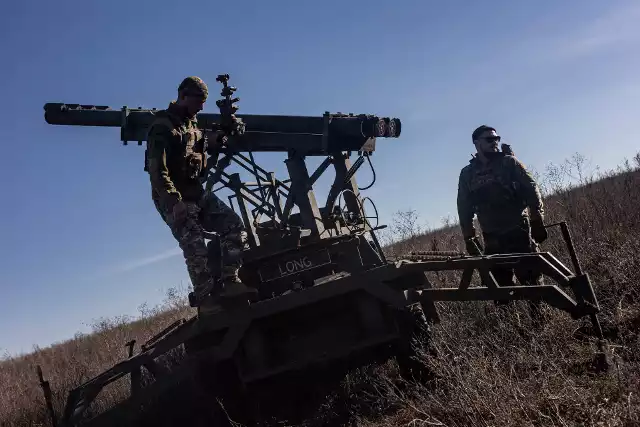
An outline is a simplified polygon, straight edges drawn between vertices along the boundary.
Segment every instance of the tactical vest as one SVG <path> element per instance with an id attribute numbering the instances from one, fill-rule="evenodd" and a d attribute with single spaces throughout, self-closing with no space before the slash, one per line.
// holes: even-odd
<path id="1" fill-rule="evenodd" d="M 525 200 L 521 197 L 518 183 L 514 181 L 511 175 L 512 169 L 505 164 L 504 157 L 502 157 L 493 160 L 487 165 L 481 165 L 480 163 L 472 164 L 468 171 L 468 185 L 472 203 L 478 211 L 483 211 L 487 208 L 493 210 L 502 208 L 523 209 L 526 207 Z"/>
<path id="2" fill-rule="evenodd" d="M 155 118 L 151 126 L 160 125 L 170 129 L 171 135 L 165 150 L 167 168 L 169 172 L 169 176 L 178 191 L 185 197 L 197 197 L 202 191 L 201 177 L 205 174 L 207 162 L 206 155 L 206 142 L 203 131 L 199 129 L 195 120 L 183 120 L 168 109 L 159 111 L 155 114 Z M 148 172 L 148 149 L 145 149 L 145 159 L 144 170 Z"/>

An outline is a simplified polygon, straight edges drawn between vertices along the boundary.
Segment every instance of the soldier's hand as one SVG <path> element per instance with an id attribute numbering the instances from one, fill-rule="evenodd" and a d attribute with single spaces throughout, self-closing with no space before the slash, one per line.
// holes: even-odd
<path id="1" fill-rule="evenodd" d="M 548 233 L 546 229 L 542 220 L 537 219 L 531 221 L 531 233 L 532 237 L 535 241 L 535 242 L 539 244 L 545 241 L 548 237 Z"/>
<path id="2" fill-rule="evenodd" d="M 175 222 L 181 222 L 185 220 L 187 216 L 187 209 L 186 205 L 183 201 L 179 200 L 173 207 L 172 214 L 173 212 L 173 218 Z"/>

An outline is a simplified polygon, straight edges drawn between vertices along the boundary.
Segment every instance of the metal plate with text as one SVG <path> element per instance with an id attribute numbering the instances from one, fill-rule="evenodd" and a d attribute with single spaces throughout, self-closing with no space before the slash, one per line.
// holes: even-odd
<path id="1" fill-rule="evenodd" d="M 319 251 L 287 258 L 278 262 L 274 262 L 267 265 L 259 270 L 259 274 L 262 282 L 267 282 L 279 279 L 305 271 L 307 271 L 331 263 L 331 258 L 328 250 L 324 249 Z"/>

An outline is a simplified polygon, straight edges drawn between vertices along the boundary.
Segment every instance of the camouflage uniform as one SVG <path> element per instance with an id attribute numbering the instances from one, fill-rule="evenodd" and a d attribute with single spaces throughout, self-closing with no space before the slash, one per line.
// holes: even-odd
<path id="1" fill-rule="evenodd" d="M 203 235 L 203 230 L 214 231 L 218 233 L 225 248 L 230 256 L 225 258 L 226 264 L 222 270 L 226 289 L 228 283 L 239 283 L 238 270 L 241 264 L 241 252 L 244 248 L 246 237 L 243 225 L 238 215 L 211 192 L 205 192 L 200 179 L 206 174 L 206 144 L 202 132 L 198 127 L 196 117 L 185 117 L 175 102 L 171 102 L 167 109 L 157 112 L 149 130 L 147 141 L 146 167 L 150 176 L 152 199 L 158 211 L 182 249 L 190 278 L 196 294 L 203 296 L 211 292 L 214 297 L 220 296 L 221 289 L 215 288 L 208 264 L 207 250 Z M 183 221 L 174 221 L 173 208 L 180 201 L 185 202 L 187 214 Z M 206 85 L 196 78 L 186 78 L 179 88 L 183 90 L 186 84 L 193 84 L 206 97 Z"/>
<path id="2" fill-rule="evenodd" d="M 534 179 L 521 162 L 511 155 L 496 153 L 485 153 L 488 159 L 486 165 L 475 157 L 461 170 L 458 187 L 457 203 L 460 226 L 465 240 L 475 238 L 476 232 L 473 222 L 474 213 L 477 215 L 485 244 L 484 254 L 509 253 L 529 253 L 538 251 L 538 245 L 532 237 L 531 223 L 536 227 L 533 232 L 538 232 L 543 225 L 544 211 L 541 194 Z M 542 278 L 539 273 L 526 270 L 517 270 L 516 275 L 521 284 L 542 284 Z M 500 285 L 513 285 L 513 272 L 509 269 L 493 269 L 492 273 Z"/>

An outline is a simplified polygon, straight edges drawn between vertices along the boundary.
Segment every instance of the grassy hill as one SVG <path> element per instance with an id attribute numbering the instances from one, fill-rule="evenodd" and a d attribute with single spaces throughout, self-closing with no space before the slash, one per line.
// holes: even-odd
<path id="1" fill-rule="evenodd" d="M 589 368 L 594 346 L 580 331 L 589 323 L 572 321 L 565 313 L 545 307 L 546 327 L 536 335 L 528 330 L 529 319 L 523 304 L 504 310 L 497 310 L 492 303 L 437 303 L 443 322 L 433 330 L 433 344 L 439 357 L 424 355 L 423 360 L 439 378 L 431 384 L 407 384 L 397 376 L 394 362 L 364 368 L 348 375 L 339 387 L 327 394 L 321 407 L 308 418 L 306 425 L 414 426 L 640 426 L 640 175 L 638 154 L 633 165 L 627 162 L 616 171 L 592 174 L 584 171 L 584 159 L 577 157 L 561 165 L 549 167 L 539 178 L 544 190 L 548 222 L 568 221 L 583 268 L 591 276 L 603 311 L 600 318 L 611 347 L 611 371 L 598 375 Z M 60 414 L 69 389 L 126 357 L 125 343 L 133 339 L 143 342 L 176 319 L 190 315 L 191 311 L 178 293 L 170 296 L 165 305 L 144 311 L 139 319 L 109 319 L 96 321 L 93 332 L 24 356 L 0 361 L 0 426 L 50 425 L 35 372 L 36 364 L 41 366 L 53 389 L 55 410 Z M 463 250 L 456 222 L 447 222 L 438 229 L 422 230 L 416 212 L 399 212 L 385 238 L 390 256 L 414 250 Z M 558 230 L 553 228 L 542 249 L 554 253 L 567 265 L 571 265 Z M 98 404 L 107 406 L 127 390 L 125 381 L 120 387 L 110 388 Z M 457 275 L 447 273 L 431 276 L 435 283 L 455 287 Z M 564 182 L 571 177 L 578 179 L 578 185 L 568 186 Z"/>

